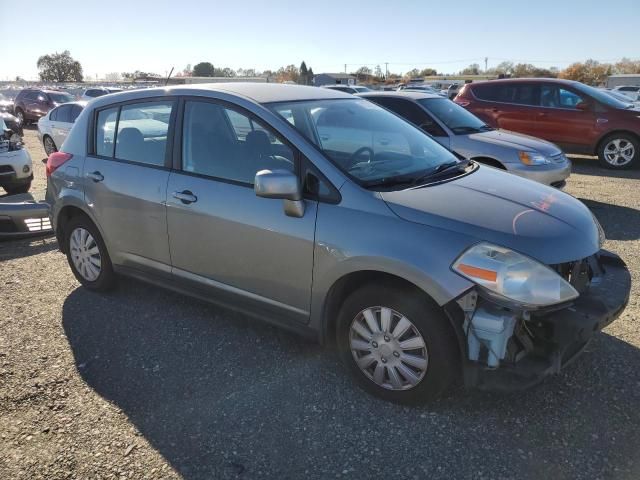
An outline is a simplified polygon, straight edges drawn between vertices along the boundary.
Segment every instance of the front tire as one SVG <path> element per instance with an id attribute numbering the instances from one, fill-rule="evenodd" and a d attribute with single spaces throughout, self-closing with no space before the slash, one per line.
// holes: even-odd
<path id="1" fill-rule="evenodd" d="M 18 119 L 22 127 L 26 126 L 26 121 L 23 110 L 19 108 L 18 107 L 15 111 L 15 115 Z"/>
<path id="2" fill-rule="evenodd" d="M 435 399 L 459 376 L 459 354 L 454 332 L 441 308 L 428 297 L 413 290 L 392 285 L 368 285 L 357 290 L 347 297 L 340 311 L 336 330 L 338 350 L 342 360 L 353 377 L 363 389 L 386 400 L 406 404 L 413 404 L 425 402 Z"/>
<path id="3" fill-rule="evenodd" d="M 621 170 L 633 168 L 640 162 L 640 142 L 637 138 L 629 134 L 622 133 L 618 134 L 613 134 L 604 139 L 601 143 L 598 150 L 598 156 L 600 165 L 609 169 Z"/>
<path id="4" fill-rule="evenodd" d="M 65 249 L 69 265 L 77 280 L 86 288 L 96 291 L 107 291 L 115 285 L 115 274 L 104 242 L 98 230 L 88 217 L 80 215 L 71 219 L 64 227 L 65 239 Z"/>
<path id="5" fill-rule="evenodd" d="M 54 153 L 58 151 L 57 147 L 56 147 L 55 143 L 51 137 L 47 135 L 45 135 L 43 139 L 43 147 L 48 158 L 53 152 Z"/>
<path id="6" fill-rule="evenodd" d="M 6 186 L 4 188 L 8 195 L 14 195 L 28 193 L 31 187 L 31 181 L 27 181 L 29 182 L 23 183 L 18 185 Z"/>

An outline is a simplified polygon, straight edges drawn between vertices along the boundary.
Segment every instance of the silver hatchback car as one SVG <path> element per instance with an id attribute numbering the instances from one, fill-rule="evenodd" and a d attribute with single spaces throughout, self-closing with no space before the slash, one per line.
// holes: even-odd
<path id="1" fill-rule="evenodd" d="M 416 127 L 371 102 L 341 92 L 310 87 L 249 83 L 164 88 L 127 92 L 96 99 L 84 109 L 60 151 L 49 156 L 47 197 L 59 244 L 78 280 L 88 289 L 105 290 L 113 286 L 117 274 L 125 274 L 227 306 L 325 342 L 334 342 L 349 371 L 363 388 L 388 400 L 411 403 L 433 398 L 460 376 L 466 385 L 493 388 L 524 388 L 555 372 L 581 351 L 594 333 L 615 319 L 627 304 L 631 280 L 625 264 L 615 254 L 602 250 L 603 234 L 591 212 L 581 202 L 557 190 L 507 173 L 458 158 Z"/>
<path id="2" fill-rule="evenodd" d="M 467 110 L 448 99 L 426 93 L 402 91 L 403 92 L 371 92 L 358 95 L 390 110 L 418 126 L 433 137 L 440 144 L 462 156 L 494 167 L 504 169 L 514 174 L 558 188 L 563 188 L 571 172 L 571 162 L 558 146 L 544 140 L 506 130 L 493 128 Z"/>

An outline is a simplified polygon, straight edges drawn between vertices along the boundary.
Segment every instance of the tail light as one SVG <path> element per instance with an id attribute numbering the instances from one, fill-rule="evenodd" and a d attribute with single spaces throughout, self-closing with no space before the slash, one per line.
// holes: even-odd
<path id="1" fill-rule="evenodd" d="M 453 101 L 457 104 L 463 107 L 467 107 L 470 103 L 469 101 L 459 98 L 459 96 L 455 98 L 454 99 Z"/>
<path id="2" fill-rule="evenodd" d="M 57 169 L 72 158 L 74 156 L 68 153 L 62 152 L 54 152 L 48 157 L 46 165 L 46 176 L 49 177 Z"/>

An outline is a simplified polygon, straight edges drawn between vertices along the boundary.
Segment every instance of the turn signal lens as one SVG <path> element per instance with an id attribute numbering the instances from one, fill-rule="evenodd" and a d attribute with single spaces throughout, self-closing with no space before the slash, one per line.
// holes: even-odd
<path id="1" fill-rule="evenodd" d="M 520 161 L 524 164 L 532 166 L 539 165 L 549 164 L 550 160 L 546 157 L 540 154 L 529 152 L 521 151 L 518 153 Z"/>

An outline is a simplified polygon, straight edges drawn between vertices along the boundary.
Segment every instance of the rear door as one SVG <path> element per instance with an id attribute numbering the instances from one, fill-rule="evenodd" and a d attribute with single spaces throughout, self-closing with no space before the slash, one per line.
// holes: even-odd
<path id="1" fill-rule="evenodd" d="M 597 126 L 597 116 L 594 110 L 595 104 L 582 94 L 566 86 L 552 83 L 543 83 L 540 87 L 539 105 L 537 111 L 534 135 L 557 144 L 570 151 L 580 151 L 585 150 L 595 143 L 598 135 Z M 578 109 L 577 105 L 581 103 L 588 105 L 586 110 Z"/>
<path id="2" fill-rule="evenodd" d="M 187 99 L 184 103 L 178 164 L 179 169 L 170 174 L 167 201 L 168 230 L 174 276 L 200 290 L 213 292 L 217 299 L 244 310 L 281 321 L 307 322 L 310 308 L 314 239 L 317 201 L 305 200 L 306 208 L 302 218 L 285 216 L 282 201 L 256 197 L 253 187 L 255 175 L 261 169 L 282 169 L 298 172 L 299 154 L 277 134 L 248 112 L 232 105 L 204 99 Z"/>
<path id="3" fill-rule="evenodd" d="M 166 191 L 171 163 L 170 155 L 172 142 L 169 134 L 175 115 L 175 100 L 170 99 L 138 101 L 107 107 L 95 112 L 91 151 L 84 165 L 85 202 L 92 207 L 93 213 L 103 233 L 111 256 L 114 263 L 132 268 L 170 276 L 170 260 L 166 216 Z"/>
<path id="4" fill-rule="evenodd" d="M 494 127 L 530 135 L 535 135 L 536 131 L 534 122 L 536 117 L 536 110 L 538 90 L 534 83 L 507 82 L 497 83 L 488 82 L 472 86 L 472 93 L 481 102 L 475 102 L 472 112 L 488 124 Z"/>

